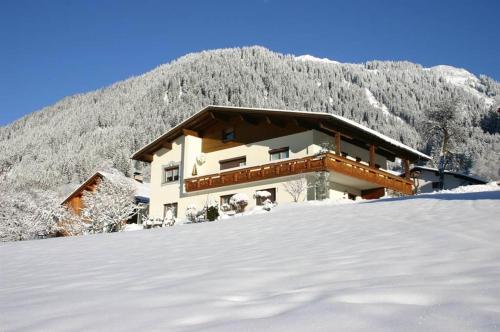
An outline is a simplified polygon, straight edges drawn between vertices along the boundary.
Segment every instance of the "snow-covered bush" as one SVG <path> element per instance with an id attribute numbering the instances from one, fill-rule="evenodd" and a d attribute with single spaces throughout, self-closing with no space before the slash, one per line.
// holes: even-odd
<path id="1" fill-rule="evenodd" d="M 273 208 L 275 207 L 275 203 L 273 203 L 270 199 L 266 199 L 263 203 L 263 204 L 262 208 L 267 211 L 269 211 Z"/>
<path id="2" fill-rule="evenodd" d="M 218 219 L 219 217 L 219 208 L 218 203 L 217 201 L 213 201 L 211 202 L 207 200 L 207 203 L 205 207 L 206 219 L 210 220 L 208 221 L 213 221 Z"/>
<path id="3" fill-rule="evenodd" d="M 237 193 L 230 198 L 230 204 L 236 211 L 240 213 L 243 212 L 248 204 L 249 199 L 248 199 L 247 195 L 241 193 Z"/>
<path id="4" fill-rule="evenodd" d="M 196 222 L 197 220 L 198 214 L 199 212 L 197 208 L 194 204 L 190 204 L 187 208 L 185 214 L 187 219 L 192 222 Z"/>
<path id="5" fill-rule="evenodd" d="M 0 190 L 0 241 L 15 241 L 26 240 L 49 237 L 57 234 L 59 227 L 58 223 L 65 217 L 65 209 L 59 205 L 59 199 L 55 193 L 48 191 L 18 191 L 8 187 L 2 187 Z"/>
<path id="6" fill-rule="evenodd" d="M 257 201 L 257 205 L 261 206 L 265 204 L 265 201 L 271 201 L 272 194 L 268 191 L 263 190 L 261 191 L 256 191 L 254 195 L 254 199 L 255 197 Z"/>
<path id="7" fill-rule="evenodd" d="M 88 222 L 89 232 L 94 233 L 111 232 L 120 231 L 124 225 L 127 219 L 134 215 L 141 207 L 135 203 L 135 188 L 127 180 L 117 177 L 111 181 L 105 178 L 100 181 L 94 192 L 88 191 L 84 192 L 83 199 L 84 206 L 81 212 L 82 217 Z"/>

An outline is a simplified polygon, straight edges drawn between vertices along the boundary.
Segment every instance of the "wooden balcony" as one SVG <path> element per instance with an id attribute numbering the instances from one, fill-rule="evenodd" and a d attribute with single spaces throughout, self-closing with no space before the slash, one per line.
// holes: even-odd
<path id="1" fill-rule="evenodd" d="M 394 175 L 379 169 L 372 168 L 352 160 L 330 153 L 326 153 L 316 156 L 310 156 L 298 159 L 288 160 L 235 170 L 191 178 L 185 179 L 185 190 L 188 192 L 244 183 L 279 177 L 311 172 L 326 171 L 331 171 L 336 172 L 362 180 L 409 195 L 413 194 L 412 187 L 412 182 L 408 179 Z"/>

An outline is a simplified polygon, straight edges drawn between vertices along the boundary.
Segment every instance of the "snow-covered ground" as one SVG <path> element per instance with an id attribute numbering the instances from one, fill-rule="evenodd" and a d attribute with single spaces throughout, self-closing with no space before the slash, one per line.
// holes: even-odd
<path id="1" fill-rule="evenodd" d="M 0 331 L 65 331 L 80 330 L 103 331 L 270 331 L 344 331 L 348 330 L 383 331 L 500 331 L 500 191 L 491 185 L 405 199 L 393 199 L 345 204 L 299 204 L 279 207 L 271 212 L 213 222 L 141 231 L 4 244 L 0 248 Z"/>

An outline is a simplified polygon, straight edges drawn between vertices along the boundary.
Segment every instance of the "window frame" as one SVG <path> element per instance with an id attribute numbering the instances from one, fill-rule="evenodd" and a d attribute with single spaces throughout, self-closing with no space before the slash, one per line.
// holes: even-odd
<path id="1" fill-rule="evenodd" d="M 179 181 L 180 179 L 180 166 L 178 165 L 174 165 L 172 166 L 164 166 L 163 168 L 162 179 L 162 183 L 165 184 L 174 183 Z M 167 172 L 169 171 L 172 171 L 172 175 L 171 176 L 167 176 Z M 177 170 L 177 175 L 174 175 L 174 170 Z M 168 179 L 171 178 L 171 180 Z"/>
<path id="2" fill-rule="evenodd" d="M 235 195 L 236 194 L 228 194 L 226 195 L 222 195 L 218 198 L 220 198 L 220 206 L 222 206 L 224 204 L 229 204 L 230 206 L 230 201 L 231 197 Z M 224 202 L 224 201 L 227 197 L 227 202 Z"/>
<path id="3" fill-rule="evenodd" d="M 228 128 L 227 128 L 222 131 L 221 139 L 223 143 L 234 141 L 236 137 L 234 128 L 232 127 Z M 231 137 L 228 137 L 229 136 Z"/>
<path id="4" fill-rule="evenodd" d="M 241 157 L 237 157 L 223 160 L 219 160 L 220 170 L 221 171 L 234 168 L 241 167 L 245 167 L 246 165 L 246 156 L 239 156 Z M 242 163 L 243 160 L 243 165 Z"/>
<path id="5" fill-rule="evenodd" d="M 178 202 L 172 202 L 170 203 L 165 203 L 163 206 L 163 218 L 165 218 L 167 210 L 167 208 L 169 208 L 174 207 L 174 211 L 173 215 L 175 219 L 176 218 L 178 217 Z"/>
<path id="6" fill-rule="evenodd" d="M 271 193 L 271 197 L 269 198 L 273 204 L 274 202 L 275 204 L 276 200 L 277 190 L 275 186 L 274 188 L 260 189 L 255 191 L 267 191 Z M 256 197 L 256 205 L 258 206 L 262 206 L 264 202 L 261 197 Z"/>
<path id="7" fill-rule="evenodd" d="M 286 159 L 290 158 L 290 148 L 288 147 L 282 147 L 280 148 L 272 149 L 268 151 L 269 155 L 269 159 L 270 161 L 274 161 Z M 277 155 L 278 157 L 277 159 L 273 159 L 273 155 L 274 156 Z M 286 153 L 286 156 L 282 156 L 283 153 Z"/>

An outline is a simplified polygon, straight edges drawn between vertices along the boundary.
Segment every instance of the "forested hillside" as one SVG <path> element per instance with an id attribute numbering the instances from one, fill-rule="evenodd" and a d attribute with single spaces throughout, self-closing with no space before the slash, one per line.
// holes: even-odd
<path id="1" fill-rule="evenodd" d="M 467 172 L 472 171 L 478 175 L 490 178 L 497 177 L 500 143 L 498 116 L 493 110 L 500 92 L 500 84 L 485 76 L 477 77 L 462 69 L 445 66 L 427 68 L 408 62 L 390 62 L 374 61 L 363 64 L 344 64 L 322 59 L 279 54 L 260 47 L 249 47 L 209 51 L 187 55 L 144 74 L 93 92 L 71 96 L 0 129 L 0 185 L 22 191 L 27 189 L 58 190 L 80 182 L 102 165 L 111 165 L 126 174 L 144 166 L 132 162 L 129 158 L 132 152 L 203 107 L 210 104 L 274 108 L 335 113 L 352 119 L 430 154 L 434 152 L 433 143 L 421 136 L 419 128 L 424 110 L 445 98 L 458 97 L 462 100 L 466 114 L 463 125 L 467 132 L 457 149 L 457 156 L 453 168 Z"/>

